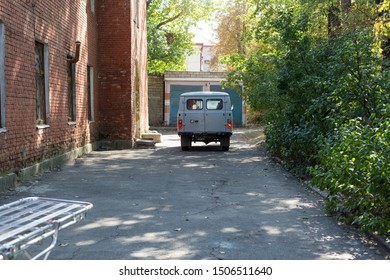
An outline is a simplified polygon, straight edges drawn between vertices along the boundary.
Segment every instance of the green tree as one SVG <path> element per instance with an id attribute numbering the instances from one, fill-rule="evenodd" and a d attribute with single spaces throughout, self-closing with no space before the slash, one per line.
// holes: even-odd
<path id="1" fill-rule="evenodd" d="M 268 123 L 266 129 L 266 147 L 271 154 L 280 158 L 286 167 L 306 177 L 309 169 L 313 184 L 329 193 L 327 209 L 336 213 L 341 220 L 355 224 L 364 230 L 390 234 L 390 195 L 389 191 L 390 141 L 389 124 L 390 114 L 390 73 L 388 69 L 389 13 L 389 0 L 376 1 L 358 0 L 353 1 L 293 0 L 276 0 L 260 1 L 253 0 L 252 4 L 256 7 L 244 39 L 254 41 L 255 50 L 242 54 L 235 53 L 225 58 L 231 68 L 227 82 L 233 86 L 243 82 L 245 89 L 245 95 L 250 106 L 265 113 Z"/>
<path id="2" fill-rule="evenodd" d="M 185 53 L 191 53 L 193 49 L 193 45 L 192 41 L 193 35 L 190 31 L 190 27 L 197 25 L 198 21 L 208 19 L 216 5 L 216 1 L 208 0 L 150 0 L 147 2 L 148 62 L 148 70 L 149 74 L 162 74 L 167 70 L 185 70 Z"/>
<path id="3" fill-rule="evenodd" d="M 380 49 L 382 54 L 387 61 L 387 69 L 390 65 L 390 0 L 376 0 L 377 6 L 377 16 L 374 27 L 375 33 L 379 42 Z"/>
<path id="4" fill-rule="evenodd" d="M 246 52 L 245 41 L 244 34 L 247 27 L 247 17 L 249 13 L 249 5 L 247 0 L 234 0 L 226 3 L 225 8 L 216 13 L 216 20 L 218 23 L 218 27 L 216 31 L 218 39 L 218 41 L 215 48 L 215 52 L 218 57 L 235 54 L 245 54 Z"/>

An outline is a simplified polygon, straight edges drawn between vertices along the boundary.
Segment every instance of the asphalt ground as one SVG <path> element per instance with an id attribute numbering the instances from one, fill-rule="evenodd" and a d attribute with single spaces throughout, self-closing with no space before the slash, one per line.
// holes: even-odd
<path id="1" fill-rule="evenodd" d="M 232 137 L 230 150 L 224 153 L 218 145 L 198 143 L 188 152 L 181 151 L 179 138 L 173 130 L 162 130 L 162 142 L 148 149 L 114 150 L 95 151 L 82 157 L 71 163 L 40 175 L 27 183 L 0 195 L 0 205 L 14 201 L 20 198 L 35 196 L 92 202 L 94 206 L 82 221 L 60 232 L 57 244 L 48 259 L 71 260 L 238 260 L 382 260 L 388 258 L 388 252 L 373 238 L 359 233 L 355 228 L 341 224 L 324 211 L 324 198 L 268 158 L 256 144 L 262 137 L 259 129 L 237 129 Z M 38 248 L 31 248 L 33 252 L 45 244 L 39 244 Z"/>

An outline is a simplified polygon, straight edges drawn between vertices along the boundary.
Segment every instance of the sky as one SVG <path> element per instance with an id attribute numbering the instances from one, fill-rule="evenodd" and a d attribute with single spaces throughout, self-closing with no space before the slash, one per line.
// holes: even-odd
<path id="1" fill-rule="evenodd" d="M 192 28 L 191 30 L 195 35 L 193 41 L 196 43 L 215 44 L 217 41 L 215 34 L 215 33 L 210 25 L 212 25 L 208 22 L 203 21 L 199 23 L 197 28 Z"/>

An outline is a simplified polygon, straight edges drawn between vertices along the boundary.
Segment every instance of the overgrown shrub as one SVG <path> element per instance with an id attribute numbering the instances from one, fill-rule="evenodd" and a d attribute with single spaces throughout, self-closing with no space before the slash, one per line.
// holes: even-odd
<path id="1" fill-rule="evenodd" d="M 299 45 L 304 41 L 296 40 L 289 52 L 279 64 L 278 93 L 280 97 L 289 100 L 284 104 L 282 112 L 278 109 L 274 111 L 274 118 L 265 131 L 267 137 L 266 146 L 270 152 L 282 159 L 290 169 L 301 171 L 308 167 L 313 178 L 311 183 L 330 193 L 327 210 L 337 213 L 339 218 L 346 222 L 356 224 L 363 230 L 390 234 L 390 119 L 389 110 L 390 80 L 388 72 L 383 70 L 381 58 L 375 48 L 375 42 L 370 30 L 361 30 L 342 35 L 326 44 L 317 44 L 306 50 Z M 300 65 L 301 60 L 306 65 Z M 316 64 L 321 66 L 315 68 Z"/>
<path id="2" fill-rule="evenodd" d="M 327 95 L 320 97 L 329 108 L 328 114 L 325 119 L 327 129 L 318 139 L 323 138 L 322 144 L 317 152 L 317 166 L 308 169 L 313 177 L 312 183 L 329 193 L 328 210 L 337 213 L 342 220 L 358 225 L 364 231 L 376 231 L 386 234 L 390 233 L 390 119 L 390 73 L 382 68 L 382 60 L 376 51 L 374 38 L 369 31 L 351 32 L 339 37 L 332 42 L 332 49 L 329 53 L 329 64 Z"/>
<path id="3" fill-rule="evenodd" d="M 383 234 L 390 234 L 390 120 L 390 105 L 387 105 L 386 114 L 379 118 L 371 115 L 371 126 L 360 118 L 351 120 L 342 126 L 329 138 L 325 140 L 319 153 L 320 163 L 310 170 L 313 178 L 311 183 L 327 191 L 329 195 L 328 210 L 336 212 L 339 218 L 350 223 L 359 225 L 364 231 L 377 231 Z"/>
<path id="4" fill-rule="evenodd" d="M 318 149 L 317 144 L 317 139 L 318 133 L 316 130 L 317 128 L 311 124 L 306 122 L 298 123 L 298 124 L 286 119 L 281 119 L 281 122 L 276 122 L 272 123 L 266 127 L 265 132 L 267 138 L 266 143 L 266 147 L 269 152 L 275 156 L 283 160 L 286 167 L 299 175 L 303 175 L 305 173 L 306 167 L 311 165 L 315 162 Z"/>
<path id="5" fill-rule="evenodd" d="M 227 77 L 237 83 L 242 81 L 246 88 L 245 98 L 251 106 L 262 111 L 268 124 L 265 130 L 267 150 L 283 161 L 288 168 L 301 172 L 309 170 L 312 177 L 312 184 L 329 193 L 328 210 L 340 214 L 344 221 L 356 224 L 363 230 L 390 234 L 390 153 L 389 149 L 390 89 L 390 72 L 384 59 L 382 45 L 369 23 L 340 30 L 332 36 L 324 36 L 322 27 L 307 9 L 313 6 L 274 6 L 270 9 L 266 4 L 254 34 L 259 41 L 259 50 L 246 59 L 230 60 L 236 68 Z"/>

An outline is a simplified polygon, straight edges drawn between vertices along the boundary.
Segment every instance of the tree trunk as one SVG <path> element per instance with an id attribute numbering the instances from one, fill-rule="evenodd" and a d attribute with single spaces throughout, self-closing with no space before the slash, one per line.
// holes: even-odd
<path id="1" fill-rule="evenodd" d="M 340 34 L 341 28 L 341 22 L 339 17 L 339 13 L 340 11 L 337 7 L 332 4 L 329 8 L 328 11 L 328 38 L 333 38 Z"/>
<path id="2" fill-rule="evenodd" d="M 342 0 L 340 1 L 341 9 L 342 25 L 345 26 L 347 25 L 347 22 L 350 10 L 352 3 L 351 5 L 351 0 Z"/>

